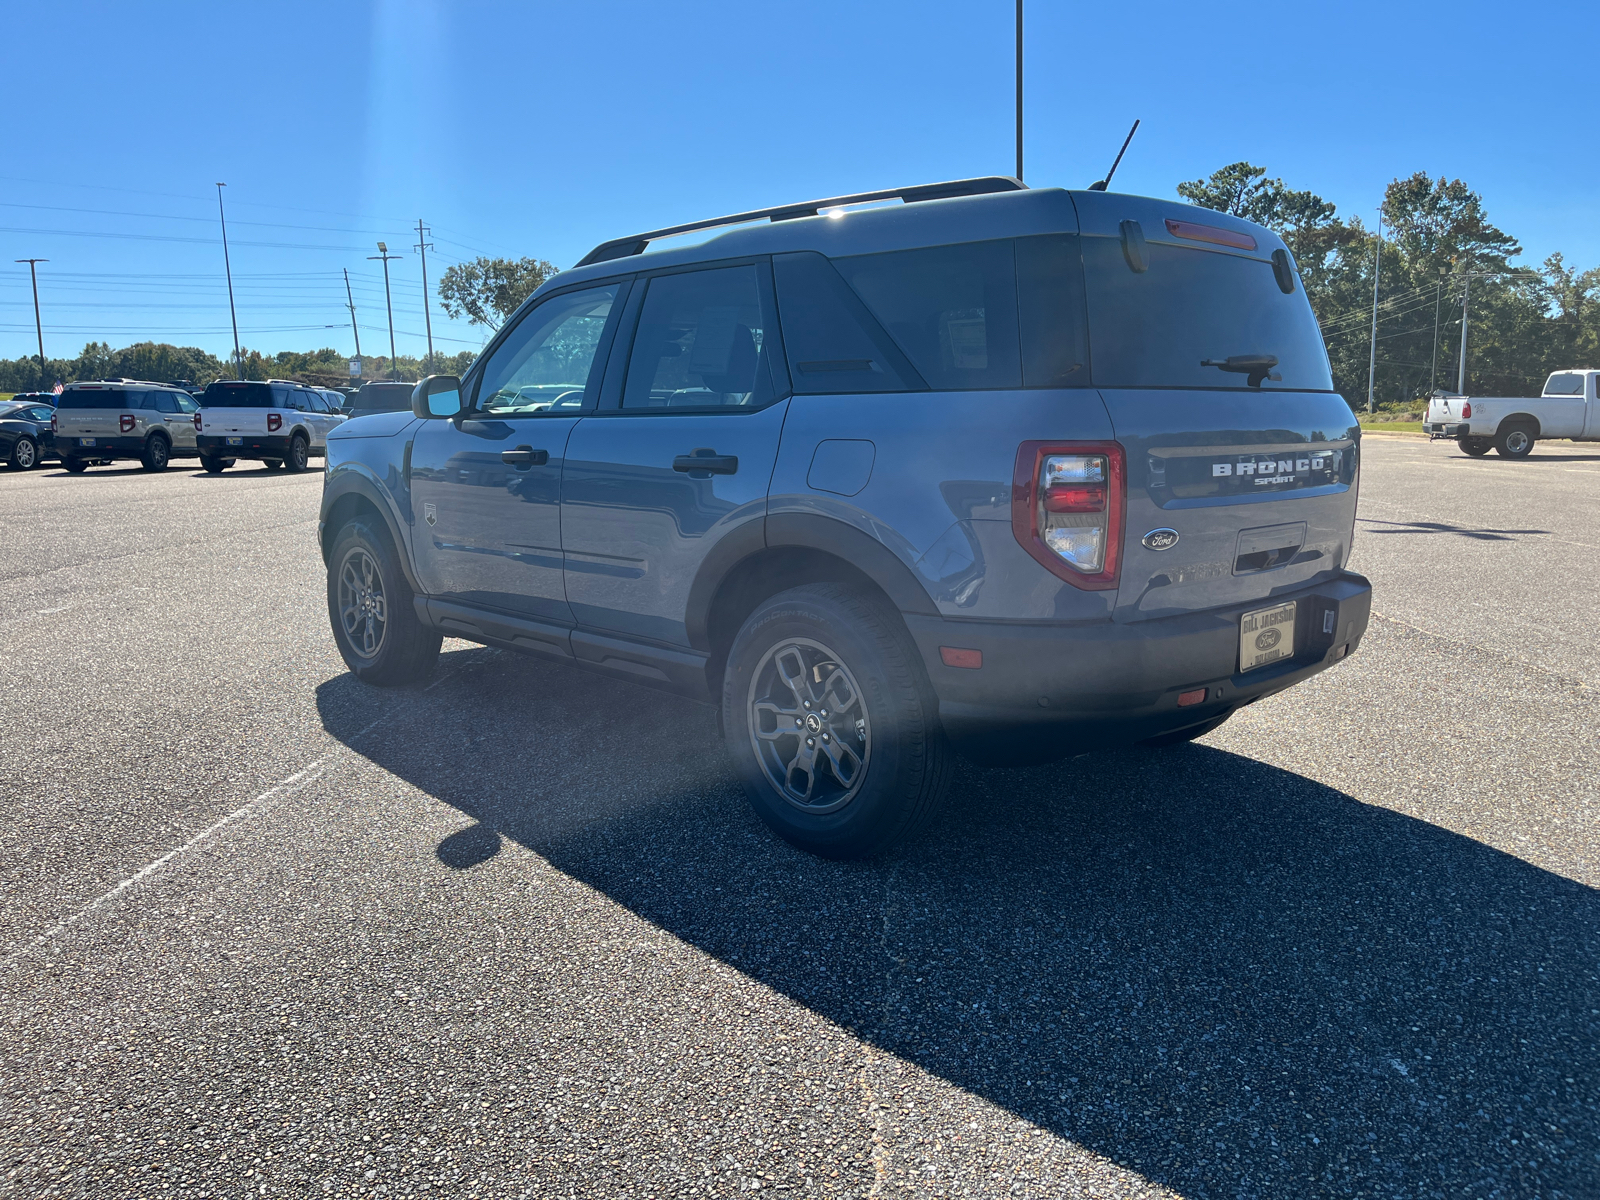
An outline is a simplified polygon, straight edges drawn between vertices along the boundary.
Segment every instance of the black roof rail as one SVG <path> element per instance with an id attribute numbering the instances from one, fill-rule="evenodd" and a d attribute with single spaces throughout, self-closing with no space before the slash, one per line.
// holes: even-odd
<path id="1" fill-rule="evenodd" d="M 1016 177 L 988 176 L 835 197 L 746 212 L 689 223 L 607 241 L 594 248 L 574 266 L 580 267 L 640 254 L 654 240 L 706 229 L 766 219 L 773 222 L 818 215 L 819 210 L 897 198 L 908 204 L 921 201 L 995 193 L 1027 189 Z"/>

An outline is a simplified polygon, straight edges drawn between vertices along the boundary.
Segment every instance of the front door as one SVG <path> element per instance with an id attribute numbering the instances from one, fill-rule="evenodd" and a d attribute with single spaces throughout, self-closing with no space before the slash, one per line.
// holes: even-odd
<path id="1" fill-rule="evenodd" d="M 596 396 L 621 285 L 614 283 L 553 295 L 528 312 L 489 354 L 481 371 L 466 381 L 467 410 L 457 419 L 423 421 L 414 438 L 411 463 L 415 559 L 420 580 L 430 596 L 568 624 L 572 617 L 563 589 L 559 500 L 562 474 L 569 436 Z"/>
<path id="2" fill-rule="evenodd" d="M 769 359 L 775 351 L 775 321 L 767 266 L 747 264 L 658 275 L 634 286 L 645 289 L 642 301 L 629 305 L 637 326 L 629 355 L 615 354 L 600 411 L 580 422 L 569 443 L 562 487 L 562 533 L 568 598 L 578 624 L 675 645 L 688 646 L 684 615 L 701 560 L 721 539 L 765 518 L 766 501 L 786 407 Z"/>

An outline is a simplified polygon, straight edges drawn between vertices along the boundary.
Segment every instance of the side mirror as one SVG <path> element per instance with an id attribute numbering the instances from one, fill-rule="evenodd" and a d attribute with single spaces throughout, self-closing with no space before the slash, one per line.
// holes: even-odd
<path id="1" fill-rule="evenodd" d="M 462 411 L 461 384 L 458 377 L 451 375 L 434 375 L 423 379 L 412 392 L 412 411 L 417 417 L 425 419 L 438 419 L 456 416 Z"/>

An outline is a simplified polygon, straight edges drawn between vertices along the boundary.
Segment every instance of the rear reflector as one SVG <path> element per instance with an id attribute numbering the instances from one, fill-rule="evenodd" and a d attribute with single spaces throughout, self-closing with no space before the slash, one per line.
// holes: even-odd
<path id="1" fill-rule="evenodd" d="M 982 651 L 977 649 L 960 648 L 941 646 L 940 653 L 943 663 L 947 666 L 955 668 L 978 669 L 982 667 Z"/>
<path id="2" fill-rule="evenodd" d="M 1165 224 L 1168 232 L 1177 237 L 1247 250 L 1254 250 L 1258 247 L 1255 238 L 1246 233 L 1200 223 L 1166 219 Z"/>
<path id="3" fill-rule="evenodd" d="M 1207 693 L 1207 688 L 1199 688 L 1179 694 L 1177 703 L 1181 708 L 1201 703 L 1205 700 Z"/>

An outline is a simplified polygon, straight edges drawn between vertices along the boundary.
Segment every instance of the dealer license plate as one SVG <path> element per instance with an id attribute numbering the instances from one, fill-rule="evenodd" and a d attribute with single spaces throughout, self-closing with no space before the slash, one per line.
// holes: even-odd
<path id="1" fill-rule="evenodd" d="M 225 444 L 231 446 L 242 446 L 242 437 L 234 437 L 230 436 L 225 439 Z"/>
<path id="2" fill-rule="evenodd" d="M 1292 601 L 1277 606 L 1244 614 L 1241 619 L 1240 634 L 1240 672 L 1245 672 L 1293 656 L 1296 602 Z"/>
<path id="3" fill-rule="evenodd" d="M 88 447 L 96 445 L 96 438 L 92 437 L 80 437 L 77 444 L 81 447 Z"/>

